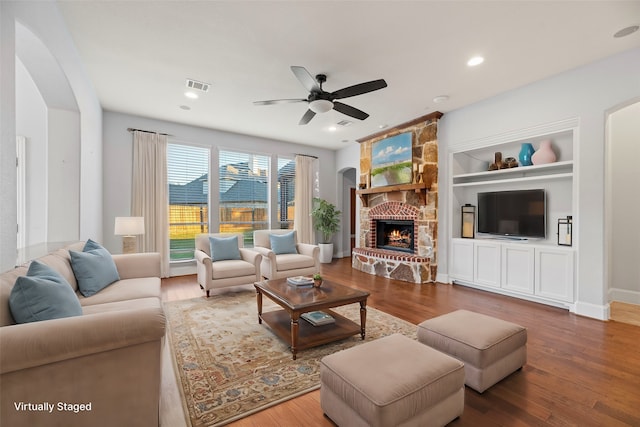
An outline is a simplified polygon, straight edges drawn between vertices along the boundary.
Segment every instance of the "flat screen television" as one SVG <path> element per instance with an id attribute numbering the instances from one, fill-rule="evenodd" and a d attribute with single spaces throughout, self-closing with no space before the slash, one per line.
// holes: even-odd
<path id="1" fill-rule="evenodd" d="M 478 193 L 478 232 L 482 233 L 519 238 L 546 238 L 546 198 L 544 189 L 486 192 Z"/>

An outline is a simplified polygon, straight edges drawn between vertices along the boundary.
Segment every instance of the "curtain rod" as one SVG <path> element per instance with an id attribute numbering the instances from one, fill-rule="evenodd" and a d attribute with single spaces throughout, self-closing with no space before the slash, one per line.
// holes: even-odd
<path id="1" fill-rule="evenodd" d="M 132 128 L 127 128 L 127 131 L 131 132 L 136 131 L 148 133 L 159 134 L 159 135 L 174 136 L 166 133 L 144 130 Z"/>
<path id="2" fill-rule="evenodd" d="M 301 156 L 308 157 L 316 159 L 318 159 L 318 157 L 316 156 L 306 154 L 294 153 L 296 156 Z"/>

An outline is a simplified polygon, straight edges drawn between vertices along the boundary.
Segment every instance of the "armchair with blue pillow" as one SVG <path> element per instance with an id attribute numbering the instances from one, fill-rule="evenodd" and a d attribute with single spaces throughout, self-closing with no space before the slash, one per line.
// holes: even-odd
<path id="1" fill-rule="evenodd" d="M 214 233 L 210 234 L 200 234 L 196 236 L 195 248 L 195 257 L 197 264 L 197 282 L 209 298 L 211 289 L 216 289 L 253 283 L 260 280 L 260 264 L 262 257 L 258 252 L 243 247 L 243 235 L 239 233 Z"/>
<path id="2" fill-rule="evenodd" d="M 304 275 L 312 275 L 320 271 L 319 254 L 319 247 L 316 245 L 301 243 L 297 242 L 296 231 L 288 230 L 272 229 L 274 230 L 258 230 L 254 231 L 254 250 L 260 252 L 262 259 L 260 270 L 262 276 L 268 279 L 276 279 Z"/>

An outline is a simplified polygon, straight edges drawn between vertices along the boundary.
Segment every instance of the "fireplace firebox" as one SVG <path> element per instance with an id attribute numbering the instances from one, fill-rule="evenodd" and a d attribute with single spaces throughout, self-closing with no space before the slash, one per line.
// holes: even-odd
<path id="1" fill-rule="evenodd" d="M 414 253 L 414 221 L 410 220 L 376 220 L 376 247 L 378 248 L 405 252 Z"/>

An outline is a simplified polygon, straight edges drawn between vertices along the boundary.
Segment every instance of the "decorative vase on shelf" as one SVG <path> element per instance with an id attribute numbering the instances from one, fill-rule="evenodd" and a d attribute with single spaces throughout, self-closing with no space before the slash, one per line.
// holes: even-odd
<path id="1" fill-rule="evenodd" d="M 533 164 L 532 161 L 532 157 L 535 151 L 531 143 L 522 143 L 520 152 L 519 153 L 519 160 L 522 166 L 530 166 Z"/>
<path id="2" fill-rule="evenodd" d="M 538 165 L 552 163 L 556 161 L 556 156 L 551 146 L 551 140 L 544 140 L 540 142 L 540 148 L 531 156 L 531 160 L 534 165 Z"/>

